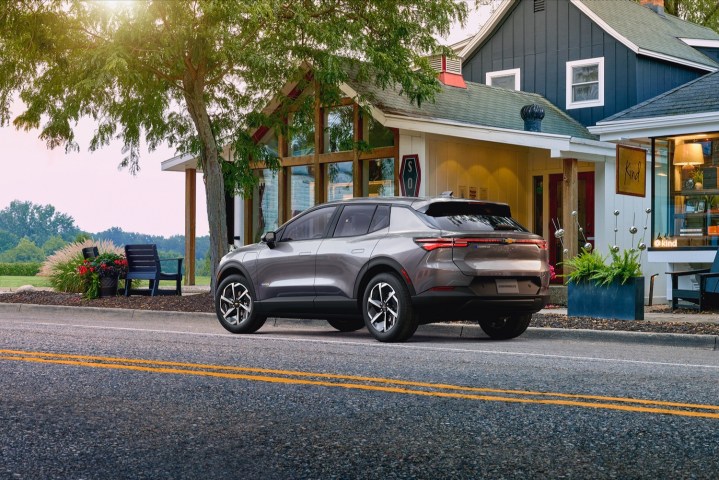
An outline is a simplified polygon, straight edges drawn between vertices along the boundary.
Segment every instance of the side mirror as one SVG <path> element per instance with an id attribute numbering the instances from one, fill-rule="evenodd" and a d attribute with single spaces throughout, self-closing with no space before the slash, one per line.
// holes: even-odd
<path id="1" fill-rule="evenodd" d="M 266 232 L 261 238 L 261 240 L 267 244 L 270 249 L 274 248 L 276 243 L 276 236 L 275 232 L 271 231 L 270 232 Z"/>

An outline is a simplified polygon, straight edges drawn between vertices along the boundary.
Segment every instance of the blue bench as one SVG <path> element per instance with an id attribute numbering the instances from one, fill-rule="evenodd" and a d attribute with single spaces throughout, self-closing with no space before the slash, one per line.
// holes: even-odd
<path id="1" fill-rule="evenodd" d="M 182 265 L 183 258 L 161 259 L 159 258 L 155 244 L 125 245 L 125 253 L 128 264 L 128 271 L 125 284 L 125 296 L 132 294 L 148 294 L 152 296 L 161 295 L 181 295 Z M 131 280 L 149 280 L 149 289 L 145 290 L 131 289 Z M 177 287 L 173 290 L 159 290 L 159 284 L 160 280 L 174 280 Z M 177 269 L 173 272 L 163 271 L 162 266 L 162 262 L 176 261 Z"/>

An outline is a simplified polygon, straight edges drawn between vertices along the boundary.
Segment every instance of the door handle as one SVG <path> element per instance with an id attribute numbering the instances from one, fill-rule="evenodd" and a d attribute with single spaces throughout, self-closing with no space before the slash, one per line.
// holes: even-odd
<path id="1" fill-rule="evenodd" d="M 364 252 L 364 249 L 362 248 L 360 249 L 355 249 L 351 250 L 351 253 L 354 254 L 360 254 Z"/>
<path id="2" fill-rule="evenodd" d="M 312 253 L 309 251 L 305 251 L 307 252 L 300 252 L 299 255 L 309 255 Z"/>

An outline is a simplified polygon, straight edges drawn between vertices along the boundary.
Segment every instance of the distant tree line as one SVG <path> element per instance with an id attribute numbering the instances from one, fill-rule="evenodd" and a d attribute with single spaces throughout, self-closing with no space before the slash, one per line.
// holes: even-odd
<path id="1" fill-rule="evenodd" d="M 73 217 L 56 211 L 53 205 L 40 205 L 27 201 L 14 200 L 5 208 L 0 211 L 0 263 L 43 262 L 45 258 L 69 243 L 91 238 L 98 240 L 109 240 L 119 246 L 136 243 L 155 243 L 162 258 L 184 257 L 184 235 L 175 235 L 168 237 L 123 231 L 120 227 L 113 227 L 105 231 L 92 234 L 80 230 L 75 224 Z M 205 258 L 209 250 L 209 236 L 196 237 L 196 250 L 197 272 L 200 275 L 204 274 Z"/>

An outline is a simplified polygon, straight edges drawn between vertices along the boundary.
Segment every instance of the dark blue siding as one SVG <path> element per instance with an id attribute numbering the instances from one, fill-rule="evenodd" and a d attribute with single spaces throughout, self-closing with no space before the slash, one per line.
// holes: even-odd
<path id="1" fill-rule="evenodd" d="M 521 90 L 541 94 L 560 108 L 566 109 L 566 62 L 589 58 L 604 57 L 605 83 L 605 106 L 568 110 L 567 113 L 583 124 L 589 126 L 611 115 L 700 76 L 703 72 L 657 60 L 641 58 L 598 26 L 566 0 L 547 1 L 545 11 L 534 13 L 532 1 L 524 0 L 517 4 L 493 33 L 463 64 L 463 74 L 466 80 L 484 84 L 487 72 L 516 68 L 520 68 Z"/>
<path id="2" fill-rule="evenodd" d="M 719 49 L 714 48 L 696 47 L 695 46 L 696 49 L 705 55 L 714 60 L 719 62 Z"/>

